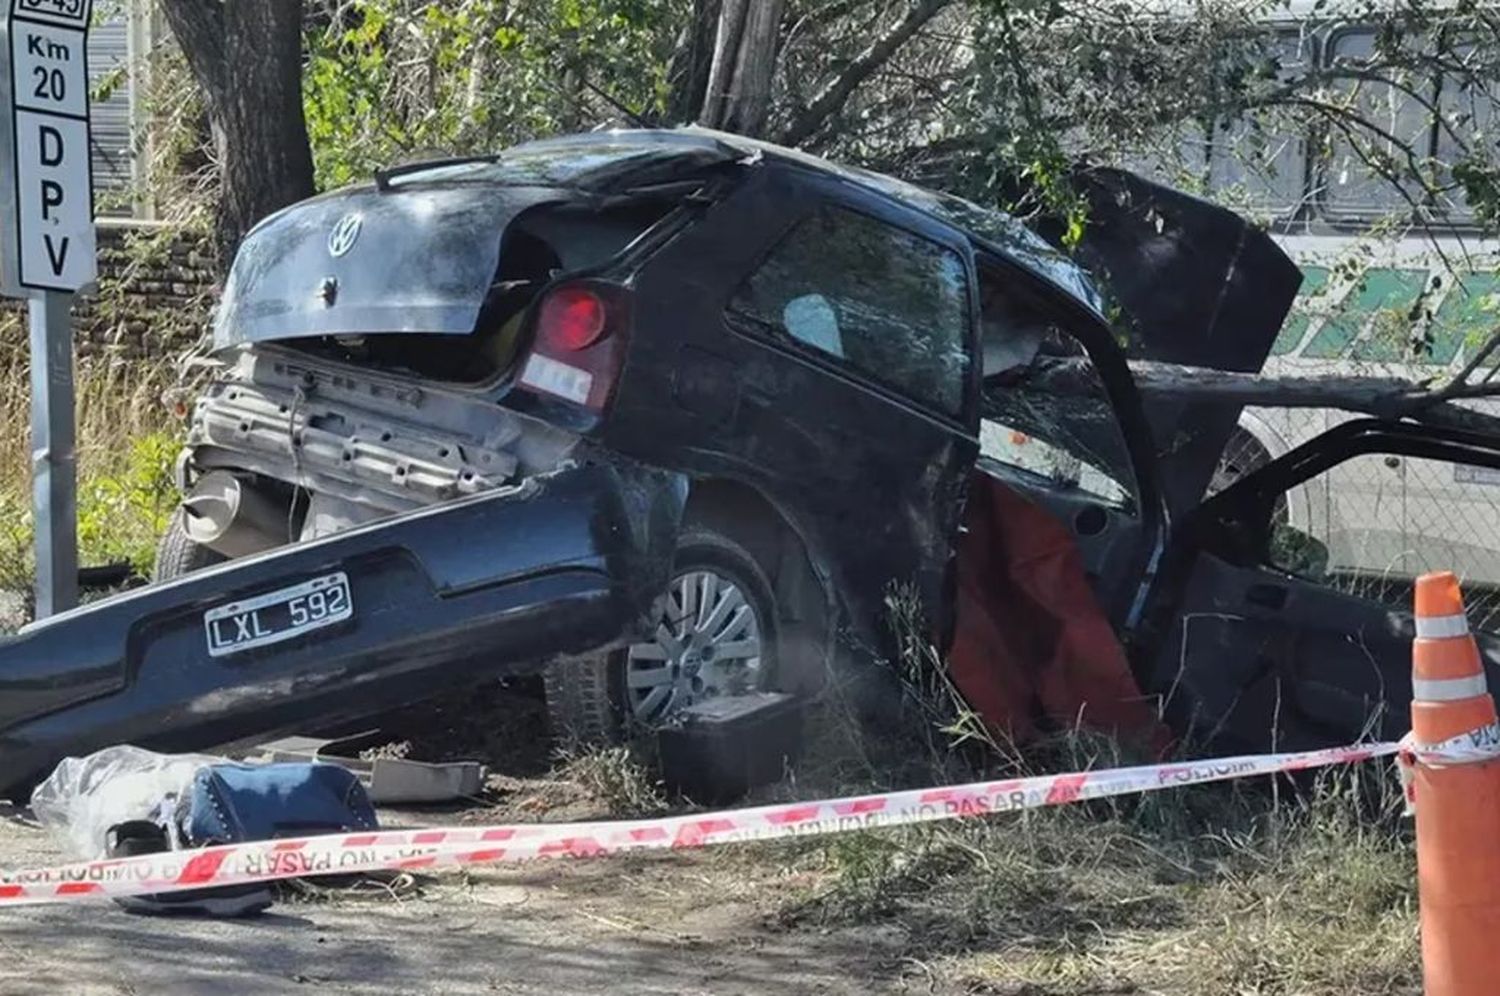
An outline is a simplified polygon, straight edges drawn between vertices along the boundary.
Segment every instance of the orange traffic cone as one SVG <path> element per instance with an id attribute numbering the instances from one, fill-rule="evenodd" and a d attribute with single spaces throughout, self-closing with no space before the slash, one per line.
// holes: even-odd
<path id="1" fill-rule="evenodd" d="M 1413 648 L 1412 738 L 1417 746 L 1412 788 L 1415 803 L 1422 949 L 1426 996 L 1490 996 L 1500 991 L 1500 758 L 1493 749 L 1497 709 L 1489 693 L 1478 649 L 1469 631 L 1457 579 L 1451 572 L 1423 575 L 1417 582 L 1415 596 L 1416 636 Z M 1429 764 L 1421 760 L 1423 748 L 1443 748 L 1434 753 L 1454 755 L 1449 763 L 1429 755 Z"/>

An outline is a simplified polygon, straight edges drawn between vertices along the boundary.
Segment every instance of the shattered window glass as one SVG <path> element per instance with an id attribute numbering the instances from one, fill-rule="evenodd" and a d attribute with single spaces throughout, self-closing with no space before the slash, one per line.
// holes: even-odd
<path id="1" fill-rule="evenodd" d="M 982 281 L 982 339 L 984 383 L 980 439 L 981 455 L 1036 478 L 1051 487 L 1081 491 L 1121 511 L 1134 512 L 1134 481 L 1124 437 L 1104 386 L 1082 345 L 1044 309 L 1008 292 L 998 284 Z"/>
<path id="2" fill-rule="evenodd" d="M 848 210 L 824 207 L 796 227 L 742 285 L 730 303 L 730 311 L 782 336 L 848 364 L 866 375 L 954 416 L 961 411 L 968 364 L 966 341 L 969 324 L 968 285 L 963 257 L 917 236 Z"/>
<path id="3" fill-rule="evenodd" d="M 1461 577 L 1472 623 L 1478 628 L 1500 631 L 1500 543 L 1492 539 L 1500 536 L 1500 470 L 1469 464 L 1374 453 L 1355 456 L 1285 492 L 1272 525 L 1266 560 L 1273 567 L 1343 592 L 1378 601 L 1395 609 L 1410 610 L 1414 578 L 1431 570 L 1452 570 Z"/>

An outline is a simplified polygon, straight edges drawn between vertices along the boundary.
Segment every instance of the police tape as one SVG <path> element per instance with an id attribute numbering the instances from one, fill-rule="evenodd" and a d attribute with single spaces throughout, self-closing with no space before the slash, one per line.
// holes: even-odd
<path id="1" fill-rule="evenodd" d="M 1409 732 L 1399 743 L 1398 759 L 1404 763 L 1420 763 L 1430 767 L 1441 767 L 1484 762 L 1500 758 L 1500 723 L 1491 723 L 1435 744 L 1423 744 L 1416 741 Z"/>
<path id="2" fill-rule="evenodd" d="M 1397 768 L 1403 795 L 1406 815 L 1414 815 L 1417 807 L 1415 769 L 1417 765 L 1438 769 L 1467 764 L 1483 763 L 1500 759 L 1500 723 L 1491 723 L 1435 744 L 1420 744 L 1410 732 L 1398 743 Z"/>
<path id="3" fill-rule="evenodd" d="M 314 875 L 416 870 L 565 858 L 587 858 L 640 850 L 679 849 L 866 830 L 1004 813 L 1178 787 L 1355 763 L 1397 753 L 1398 743 L 1378 743 L 1305 752 L 1256 755 L 1048 775 L 638 820 L 394 830 L 253 842 L 94 861 L 0 874 L 0 907 L 62 903 L 272 881 Z"/>

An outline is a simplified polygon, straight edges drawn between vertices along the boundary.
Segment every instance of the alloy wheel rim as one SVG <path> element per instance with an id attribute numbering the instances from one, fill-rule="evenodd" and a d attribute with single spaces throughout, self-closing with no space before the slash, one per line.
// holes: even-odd
<path id="1" fill-rule="evenodd" d="M 654 631 L 649 639 L 628 646 L 625 673 L 627 699 L 632 717 L 639 724 L 658 725 L 689 706 L 713 698 L 748 694 L 758 687 L 762 666 L 762 625 L 755 609 L 735 582 L 711 569 L 696 569 L 678 574 L 653 609 Z"/>

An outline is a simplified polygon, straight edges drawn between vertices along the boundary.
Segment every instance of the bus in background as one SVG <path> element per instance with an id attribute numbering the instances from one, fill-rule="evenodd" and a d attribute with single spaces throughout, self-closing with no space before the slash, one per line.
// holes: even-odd
<path id="1" fill-rule="evenodd" d="M 1321 134 L 1296 127 L 1256 129 L 1244 120 L 1220 120 L 1209 128 L 1184 124 L 1149 152 L 1125 158 L 1121 164 L 1262 218 L 1305 274 L 1302 290 L 1264 368 L 1271 376 L 1380 375 L 1439 380 L 1458 371 L 1500 321 L 1500 243 L 1482 233 L 1474 212 L 1458 192 L 1420 201 L 1421 222 L 1413 222 L 1410 196 L 1377 173 L 1341 131 Z M 1384 590 L 1401 599 L 1414 576 L 1429 569 L 1453 569 L 1500 612 L 1500 472 L 1419 459 L 1360 456 L 1314 478 L 1285 495 L 1285 521 L 1291 533 L 1309 539 L 1284 566 L 1366 591 Z M 1375 52 L 1378 25 L 1340 14 L 1340 4 L 1297 0 L 1267 8 L 1265 18 L 1283 74 L 1325 69 L 1334 87 L 1380 129 L 1445 161 L 1454 160 L 1457 144 L 1429 107 L 1472 133 L 1487 133 L 1498 119 L 1494 94 L 1472 92 L 1438 72 L 1401 80 L 1401 87 L 1353 72 L 1338 76 Z M 1338 410 L 1247 408 L 1210 487 L 1222 487 L 1352 415 Z M 1392 233 L 1392 219 L 1402 217 L 1404 230 Z M 1498 413 L 1500 403 L 1474 402 Z"/>

